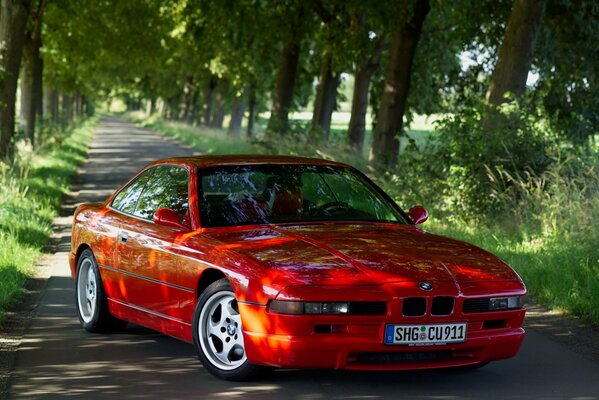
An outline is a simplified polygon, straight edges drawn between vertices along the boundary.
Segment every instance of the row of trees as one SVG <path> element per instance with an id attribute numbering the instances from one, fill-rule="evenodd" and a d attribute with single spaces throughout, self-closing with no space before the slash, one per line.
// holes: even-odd
<path id="1" fill-rule="evenodd" d="M 254 135 L 256 116 L 261 110 L 271 110 L 265 137 L 273 139 L 297 130 L 289 120 L 289 112 L 313 105 L 312 123 L 300 130 L 317 142 L 330 140 L 332 114 L 339 101 L 339 87 L 345 73 L 354 76 L 351 118 L 345 140 L 359 152 L 364 146 L 367 110 L 370 104 L 375 122 L 369 160 L 378 168 L 395 168 L 399 158 L 399 139 L 413 114 L 456 113 L 472 105 L 472 99 L 485 99 L 486 105 L 483 124 L 490 135 L 498 135 L 509 121 L 503 121 L 496 107 L 506 101 L 507 92 L 521 99 L 529 95 L 542 106 L 561 133 L 578 145 L 587 142 L 599 123 L 595 110 L 599 102 L 596 55 L 599 49 L 599 8 L 593 0 L 485 0 L 481 1 L 403 0 L 390 1 L 364 0 L 133 0 L 123 1 L 44 0 L 1 0 L 0 18 L 2 118 L 0 122 L 0 157 L 6 158 L 14 141 L 16 88 L 20 74 L 23 122 L 27 139 L 35 144 L 36 115 L 57 114 L 57 95 L 60 91 L 64 109 L 83 109 L 90 101 L 120 96 L 132 109 L 148 102 L 153 112 L 160 100 L 165 117 L 221 128 L 225 114 L 230 113 L 229 135 L 240 135 L 243 117 L 247 114 L 247 135 Z M 530 68 L 539 78 L 528 92 L 526 83 Z M 462 63 L 466 57 L 476 61 L 466 68 Z"/>

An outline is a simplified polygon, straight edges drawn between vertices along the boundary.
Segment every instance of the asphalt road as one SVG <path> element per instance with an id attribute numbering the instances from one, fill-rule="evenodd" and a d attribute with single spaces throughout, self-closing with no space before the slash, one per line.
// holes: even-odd
<path id="1" fill-rule="evenodd" d="M 67 217 L 58 233 L 60 243 L 57 254 L 50 260 L 52 272 L 35 317 L 27 331 L 18 352 L 7 398 L 43 399 L 96 398 L 132 399 L 143 398 L 170 399 L 199 398 L 232 399 L 369 399 L 392 398 L 437 399 L 529 399 L 599 399 L 599 360 L 594 356 L 584 356 L 569 347 L 552 340 L 550 335 L 529 329 L 522 350 L 516 358 L 494 363 L 475 371 L 383 372 L 307 371 L 295 370 L 277 371 L 265 381 L 249 383 L 234 383 L 219 381 L 207 373 L 197 359 L 191 345 L 140 327 L 130 326 L 122 333 L 111 335 L 89 334 L 81 329 L 77 319 L 74 304 L 73 282 L 70 277 L 66 258 L 69 238 L 69 221 Z M 104 199 L 117 186 L 147 162 L 167 156 L 190 154 L 188 150 L 157 135 L 136 128 L 121 120 L 107 117 L 100 126 L 90 152 L 90 157 L 75 185 L 78 195 L 71 203 Z"/>

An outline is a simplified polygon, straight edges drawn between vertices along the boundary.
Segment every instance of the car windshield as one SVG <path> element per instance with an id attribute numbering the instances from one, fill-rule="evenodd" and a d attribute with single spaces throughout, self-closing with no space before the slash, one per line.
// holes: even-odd
<path id="1" fill-rule="evenodd" d="M 399 208 L 366 178 L 351 168 L 324 166 L 294 165 L 252 165 L 208 168 L 201 171 L 200 188 L 201 225 L 205 227 L 231 226 L 250 224 L 307 222 L 316 221 L 350 221 L 373 222 L 408 223 Z"/>

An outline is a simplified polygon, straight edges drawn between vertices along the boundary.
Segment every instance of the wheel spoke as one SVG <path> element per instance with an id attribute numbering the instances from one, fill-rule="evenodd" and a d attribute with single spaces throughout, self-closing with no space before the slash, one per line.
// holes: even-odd
<path id="1" fill-rule="evenodd" d="M 232 292 L 217 292 L 210 298 L 206 302 L 200 315 L 199 327 L 200 341 L 204 354 L 212 364 L 219 368 L 226 370 L 234 369 L 243 364 L 246 360 L 240 314 L 237 308 L 236 300 Z"/>
<path id="2" fill-rule="evenodd" d="M 207 334 L 208 336 L 213 335 L 219 337 L 222 335 L 221 328 L 224 325 L 219 322 L 215 322 L 210 318 L 209 317 L 207 329 Z"/>
<path id="3" fill-rule="evenodd" d="M 223 350 L 220 354 L 220 356 L 221 360 L 225 362 L 230 364 L 232 361 L 230 355 L 231 352 L 236 343 L 234 340 L 230 340 L 228 343 L 226 342 L 223 343 Z"/>

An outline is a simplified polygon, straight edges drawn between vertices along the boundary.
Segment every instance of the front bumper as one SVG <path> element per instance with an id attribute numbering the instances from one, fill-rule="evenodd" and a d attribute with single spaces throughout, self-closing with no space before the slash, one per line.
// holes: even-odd
<path id="1" fill-rule="evenodd" d="M 461 300 L 456 303 L 456 311 L 446 316 L 433 316 L 428 313 L 418 317 L 405 317 L 394 307 L 389 307 L 386 315 L 373 316 L 329 315 L 284 315 L 269 313 L 266 306 L 239 302 L 239 307 L 244 329 L 244 338 L 247 357 L 251 363 L 284 368 L 310 368 L 380 370 L 406 370 L 466 366 L 484 363 L 491 361 L 510 358 L 516 355 L 524 339 L 525 333 L 522 327 L 525 309 L 462 314 Z M 414 346 L 384 345 L 384 332 L 386 324 L 429 324 L 467 321 L 467 342 L 456 344 Z M 362 300 L 372 300 L 374 296 L 361 294 Z M 387 299 L 390 305 L 399 302 L 398 298 Z"/>

